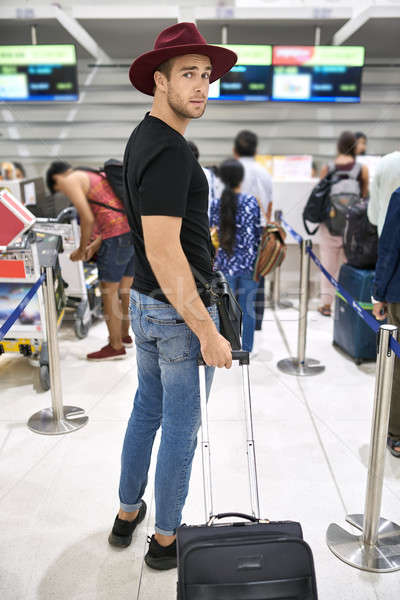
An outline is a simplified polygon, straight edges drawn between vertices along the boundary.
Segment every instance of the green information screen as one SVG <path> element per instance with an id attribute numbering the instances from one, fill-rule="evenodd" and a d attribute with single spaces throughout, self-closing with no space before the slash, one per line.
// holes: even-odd
<path id="1" fill-rule="evenodd" d="M 16 101 L 22 102 L 41 101 L 76 101 L 78 97 L 77 62 L 75 46 L 71 44 L 63 45 L 42 45 L 0 46 L 0 100 L 11 102 Z"/>
<path id="2" fill-rule="evenodd" d="M 223 47 L 227 48 L 233 51 L 237 54 L 238 58 L 237 64 L 225 75 L 221 79 L 210 86 L 209 98 L 221 100 L 258 101 L 265 101 L 269 99 L 270 95 L 270 75 L 272 59 L 272 46 L 266 45 L 224 45 Z"/>

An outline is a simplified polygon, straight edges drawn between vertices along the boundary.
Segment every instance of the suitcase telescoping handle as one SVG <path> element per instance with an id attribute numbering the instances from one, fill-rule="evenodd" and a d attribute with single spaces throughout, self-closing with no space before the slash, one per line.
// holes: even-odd
<path id="1" fill-rule="evenodd" d="M 232 351 L 232 357 L 233 361 L 238 361 L 242 369 L 242 390 L 246 420 L 246 430 L 249 484 L 250 488 L 251 509 L 253 517 L 255 520 L 260 519 L 259 498 L 257 474 L 252 415 L 249 370 L 249 353 L 242 351 Z M 210 449 L 207 404 L 206 377 L 206 364 L 200 355 L 198 359 L 199 370 L 201 421 L 201 438 L 205 513 L 207 523 L 213 516 L 212 479 L 211 476 L 211 456 Z"/>

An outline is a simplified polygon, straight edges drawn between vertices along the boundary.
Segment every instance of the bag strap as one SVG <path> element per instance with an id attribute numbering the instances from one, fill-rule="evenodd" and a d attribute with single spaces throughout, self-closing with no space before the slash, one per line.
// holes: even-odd
<path id="1" fill-rule="evenodd" d="M 317 232 L 319 228 L 319 223 L 314 230 L 315 231 L 311 231 L 308 226 L 305 219 L 304 220 L 304 215 L 303 217 L 303 224 L 306 231 L 308 235 L 313 235 Z"/>
<path id="2" fill-rule="evenodd" d="M 124 214 L 126 214 L 124 210 L 116 208 L 101 202 L 89 199 L 88 200 L 89 203 L 104 207 L 104 208 L 118 212 Z"/>

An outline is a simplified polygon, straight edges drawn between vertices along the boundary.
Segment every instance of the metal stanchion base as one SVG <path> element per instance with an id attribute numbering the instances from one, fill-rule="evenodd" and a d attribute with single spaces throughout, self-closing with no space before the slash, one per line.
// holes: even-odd
<path id="1" fill-rule="evenodd" d="M 339 559 L 352 566 L 366 571 L 382 573 L 400 570 L 400 526 L 381 517 L 379 524 L 377 544 L 373 546 L 368 546 L 363 543 L 363 535 L 355 535 L 348 532 L 341 527 L 335 524 L 331 524 L 328 529 L 326 538 L 328 547 Z M 345 520 L 358 529 L 362 531 L 363 527 L 364 515 L 348 515 Z"/>
<path id="2" fill-rule="evenodd" d="M 304 362 L 300 364 L 296 358 L 289 358 L 280 360 L 277 365 L 280 370 L 285 373 L 290 375 L 301 376 L 310 376 L 317 375 L 321 373 L 325 370 L 325 366 L 321 365 L 318 360 L 306 358 Z"/>
<path id="3" fill-rule="evenodd" d="M 32 415 L 27 424 L 30 429 L 35 432 L 46 435 L 66 434 L 79 429 L 88 423 L 88 416 L 85 416 L 85 411 L 81 408 L 70 406 L 63 406 L 64 416 L 59 422 L 53 417 L 53 408 L 46 408 Z"/>

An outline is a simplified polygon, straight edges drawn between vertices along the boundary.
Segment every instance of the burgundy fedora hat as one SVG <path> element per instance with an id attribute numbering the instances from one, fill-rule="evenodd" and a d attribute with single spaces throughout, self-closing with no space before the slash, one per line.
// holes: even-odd
<path id="1" fill-rule="evenodd" d="M 210 78 L 210 83 L 220 78 L 234 66 L 237 60 L 237 55 L 228 49 L 207 44 L 206 40 L 200 33 L 194 23 L 184 22 L 168 27 L 159 34 L 155 42 L 153 50 L 138 57 L 130 66 L 129 77 L 132 85 L 145 94 L 153 96 L 154 80 L 154 73 L 159 66 L 170 58 L 187 54 L 197 54 L 209 56 L 212 66 L 212 70 Z"/>

